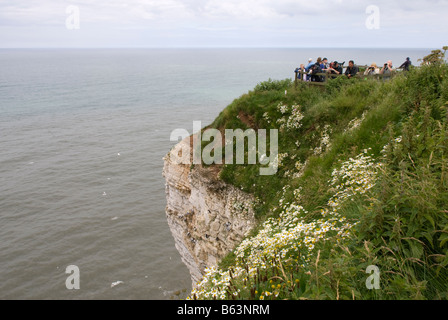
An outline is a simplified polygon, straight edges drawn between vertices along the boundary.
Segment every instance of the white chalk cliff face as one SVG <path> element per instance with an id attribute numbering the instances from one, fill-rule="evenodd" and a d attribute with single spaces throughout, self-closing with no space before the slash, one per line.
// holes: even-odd
<path id="1" fill-rule="evenodd" d="M 219 168 L 215 166 L 205 168 L 200 165 L 179 164 L 175 155 L 181 155 L 182 148 L 191 145 L 192 138 L 188 137 L 175 146 L 172 151 L 164 157 L 163 175 L 166 181 L 166 193 L 167 201 L 166 212 L 168 224 L 175 240 L 176 247 L 180 254 L 183 261 L 189 269 L 193 286 L 202 278 L 206 267 L 216 266 L 225 255 L 235 248 L 255 225 L 253 205 L 254 199 L 252 195 L 248 194 L 233 186 L 226 184 L 218 178 Z"/>

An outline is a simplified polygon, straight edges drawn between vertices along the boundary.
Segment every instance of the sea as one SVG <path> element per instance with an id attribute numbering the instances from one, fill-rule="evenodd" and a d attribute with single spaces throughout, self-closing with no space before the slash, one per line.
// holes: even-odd
<path id="1" fill-rule="evenodd" d="M 177 251 L 165 215 L 166 197 L 164 180 L 162 176 L 163 157 L 176 142 L 169 139 L 173 130 L 181 128 L 193 133 L 193 121 L 201 121 L 203 126 L 210 124 L 228 104 L 253 88 L 257 83 L 268 80 L 294 79 L 294 69 L 311 58 L 323 57 L 342 62 L 352 60 L 361 65 L 376 63 L 381 66 L 389 59 L 398 67 L 408 56 L 416 66 L 417 60 L 430 53 L 431 49 L 351 49 L 249 48 L 164 48 L 158 49 L 0 49 L 0 299 L 25 300 L 87 299 L 128 300 L 161 300 L 183 298 L 191 288 L 190 276 Z"/>

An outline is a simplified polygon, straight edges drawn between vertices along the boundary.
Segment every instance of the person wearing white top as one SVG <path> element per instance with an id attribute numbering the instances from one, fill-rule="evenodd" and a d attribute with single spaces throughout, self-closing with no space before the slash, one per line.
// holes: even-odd
<path id="1" fill-rule="evenodd" d="M 380 74 L 380 70 L 377 65 L 376 63 L 372 63 L 370 67 L 369 67 L 365 70 L 364 75 L 375 75 Z"/>

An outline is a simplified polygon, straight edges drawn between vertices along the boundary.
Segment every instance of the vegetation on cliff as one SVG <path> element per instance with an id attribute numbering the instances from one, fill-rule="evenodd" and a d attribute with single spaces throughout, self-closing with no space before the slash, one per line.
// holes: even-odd
<path id="1" fill-rule="evenodd" d="M 259 176 L 259 165 L 222 165 L 220 179 L 255 195 L 258 200 L 256 206 L 259 226 L 216 267 L 210 269 L 188 298 L 195 299 L 448 299 L 448 66 L 444 60 L 444 50 L 436 55 L 428 56 L 422 65 L 385 82 L 380 81 L 339 78 L 329 82 L 324 89 L 303 84 L 294 85 L 290 80 L 263 82 L 228 106 L 210 126 L 217 129 L 279 129 L 278 172 L 272 176 Z M 376 288 L 369 287 L 369 265 L 377 268 Z"/>

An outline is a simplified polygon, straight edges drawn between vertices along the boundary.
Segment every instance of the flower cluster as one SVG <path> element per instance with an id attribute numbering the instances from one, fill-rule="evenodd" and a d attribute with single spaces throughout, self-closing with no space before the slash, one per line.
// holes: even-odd
<path id="1" fill-rule="evenodd" d="M 277 107 L 278 111 L 280 111 L 280 113 L 285 114 L 289 112 L 289 107 L 280 103 L 279 103 Z"/>
<path id="2" fill-rule="evenodd" d="M 361 118 L 356 118 L 350 121 L 346 129 L 345 128 L 345 132 L 353 131 L 354 130 L 360 126 L 364 120 L 367 113 L 367 111 L 366 111 L 362 114 Z"/>
<path id="3" fill-rule="evenodd" d="M 279 153 L 281 154 L 277 154 L 272 163 L 273 164 L 269 164 L 274 168 L 275 171 L 279 169 L 278 168 L 282 166 L 282 161 L 286 158 L 288 157 L 288 153 Z M 262 156 L 262 157 L 260 160 L 260 162 L 266 158 Z"/>
<path id="4" fill-rule="evenodd" d="M 263 119 L 269 124 L 271 123 L 271 120 L 270 120 L 268 112 L 265 112 L 263 115 Z"/>
<path id="5" fill-rule="evenodd" d="M 284 173 L 284 177 L 292 179 L 296 179 L 301 177 L 304 174 L 306 166 L 308 162 L 308 160 L 307 160 L 303 163 L 299 161 L 298 160 L 295 164 L 295 169 L 289 170 Z M 295 159 L 295 156 L 293 156 L 289 158 L 293 160 Z"/>
<path id="6" fill-rule="evenodd" d="M 201 299 L 221 299 L 238 298 L 242 290 L 254 294 L 252 287 L 247 284 L 261 272 L 280 263 L 285 267 L 294 264 L 306 269 L 313 254 L 316 244 L 321 241 L 340 242 L 351 235 L 351 229 L 358 223 L 349 220 L 339 212 L 346 201 L 355 196 L 364 194 L 375 184 L 376 174 L 379 164 L 375 163 L 374 159 L 367 155 L 366 149 L 362 154 L 343 163 L 339 169 L 335 169 L 329 182 L 330 186 L 335 193 L 329 200 L 325 208 L 321 210 L 321 218 L 309 222 L 305 217 L 309 214 L 303 207 L 299 205 L 301 188 L 294 190 L 295 201 L 291 203 L 286 201 L 283 196 L 279 201 L 280 214 L 275 218 L 270 218 L 265 221 L 257 235 L 243 240 L 234 252 L 236 259 L 235 267 L 226 271 L 220 270 L 214 267 L 207 269 L 202 281 L 193 290 L 190 297 Z M 279 293 L 276 287 L 271 291 L 264 291 L 257 297 L 260 299 L 276 297 Z M 291 187 L 285 186 L 282 191 L 283 195 Z"/>
<path id="7" fill-rule="evenodd" d="M 303 163 L 299 161 L 298 160 L 295 164 L 296 172 L 293 176 L 293 178 L 298 178 L 302 176 L 305 171 L 305 169 L 308 163 L 308 160 L 307 160 Z"/>
<path id="8" fill-rule="evenodd" d="M 286 116 L 284 116 L 278 119 L 277 118 L 277 123 L 280 124 L 280 129 L 282 130 L 286 129 L 291 130 L 298 129 L 302 127 L 302 122 L 301 122 L 304 117 L 304 114 L 300 111 L 300 106 L 296 105 L 294 105 L 290 107 L 280 104 L 279 104 L 277 108 L 278 108 L 279 112 Z"/>
<path id="9" fill-rule="evenodd" d="M 329 181 L 331 185 L 335 187 L 338 191 L 333 198 L 337 198 L 343 200 L 357 193 L 362 194 L 367 190 L 369 190 L 374 184 L 378 165 L 373 161 L 372 157 L 367 154 L 370 149 L 366 149 L 363 153 L 354 158 L 350 158 L 349 161 L 343 163 L 340 169 L 334 169 L 332 176 L 332 180 Z M 334 204 L 330 202 L 329 205 L 333 208 Z"/>
<path id="10" fill-rule="evenodd" d="M 300 111 L 300 107 L 296 105 L 291 107 L 291 114 L 286 123 L 286 127 L 289 129 L 299 129 L 302 125 L 301 121 L 304 117 L 304 114 Z"/>
<path id="11" fill-rule="evenodd" d="M 325 151 L 329 150 L 331 146 L 330 137 L 331 132 L 332 134 L 332 130 L 330 126 L 331 125 L 325 125 L 325 126 L 322 132 L 321 133 L 321 139 L 319 145 L 313 151 L 314 155 L 319 155 L 323 153 Z"/>
<path id="12" fill-rule="evenodd" d="M 358 223 L 356 222 L 352 224 L 347 223 L 347 219 L 339 213 L 341 206 L 349 199 L 353 200 L 355 195 L 363 195 L 375 185 L 378 169 L 383 164 L 379 163 L 375 163 L 372 157 L 367 155 L 369 149 L 354 158 L 351 158 L 342 164 L 341 168 L 335 169 L 332 173 L 332 178 L 329 182 L 330 184 L 336 192 L 329 200 L 326 208 L 321 210 L 322 216 L 328 218 L 327 222 L 332 223 L 336 221 L 343 224 L 342 227 L 338 231 L 338 236 L 345 239 L 349 234 L 349 230 Z"/>

